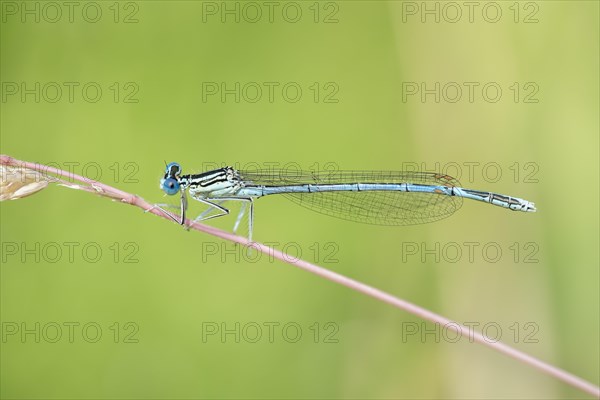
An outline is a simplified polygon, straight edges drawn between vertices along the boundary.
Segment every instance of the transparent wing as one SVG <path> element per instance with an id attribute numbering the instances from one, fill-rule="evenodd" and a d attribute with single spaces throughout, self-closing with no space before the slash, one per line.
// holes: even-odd
<path id="1" fill-rule="evenodd" d="M 294 202 L 313 211 L 339 218 L 363 223 L 381 225 L 412 225 L 432 222 L 448 217 L 462 206 L 462 198 L 432 193 L 381 191 L 341 192 L 298 193 L 286 193 L 282 195 Z M 403 183 L 438 186 L 459 187 L 460 183 L 455 179 L 446 175 L 432 173 L 401 171 L 334 171 L 314 172 L 295 170 L 257 170 L 253 171 L 238 171 L 244 182 L 256 185 L 274 186 L 308 184 L 381 183 Z"/>

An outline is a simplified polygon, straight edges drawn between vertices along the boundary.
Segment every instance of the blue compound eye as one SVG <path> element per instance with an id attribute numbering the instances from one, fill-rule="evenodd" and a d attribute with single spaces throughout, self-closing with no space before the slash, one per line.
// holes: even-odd
<path id="1" fill-rule="evenodd" d="M 182 170 L 180 165 L 179 164 L 175 162 L 171 162 L 166 166 L 165 175 L 171 177 L 171 178 L 181 174 Z"/>
<path id="2" fill-rule="evenodd" d="M 173 195 L 179 192 L 180 186 L 179 182 L 176 179 L 170 178 L 166 179 L 161 180 L 161 189 L 168 195 Z"/>

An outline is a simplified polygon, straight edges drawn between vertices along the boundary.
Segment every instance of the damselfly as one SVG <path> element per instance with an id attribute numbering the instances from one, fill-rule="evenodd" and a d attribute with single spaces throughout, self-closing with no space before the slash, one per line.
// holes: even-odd
<path id="1" fill-rule="evenodd" d="M 426 172 L 354 171 L 333 171 L 313 172 L 293 170 L 261 170 L 243 171 L 226 167 L 198 174 L 182 175 L 182 167 L 175 162 L 167 164 L 164 176 L 160 182 L 160 188 L 168 195 L 181 194 L 179 219 L 168 213 L 174 220 L 183 225 L 186 220 L 187 201 L 186 190 L 196 200 L 207 205 L 208 209 L 194 219 L 192 223 L 229 214 L 229 210 L 221 205 L 225 201 L 235 201 L 243 203 L 233 229 L 236 231 L 248 207 L 249 237 L 251 241 L 254 221 L 254 199 L 268 195 L 281 194 L 298 204 L 312 210 L 335 217 L 369 224 L 388 225 L 409 225 L 433 222 L 447 217 L 461 207 L 463 198 L 484 202 L 517 211 L 536 212 L 534 203 L 519 198 L 488 192 L 462 188 L 457 180 L 447 175 Z M 210 211 L 217 213 L 209 216 Z"/>

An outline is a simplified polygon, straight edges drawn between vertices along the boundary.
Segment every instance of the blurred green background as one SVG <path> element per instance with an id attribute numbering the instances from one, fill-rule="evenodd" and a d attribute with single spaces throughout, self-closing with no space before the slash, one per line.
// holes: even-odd
<path id="1" fill-rule="evenodd" d="M 222 2 L 168 1 L 47 3 L 3 1 L 1 29 L 1 152 L 23 160 L 53 164 L 142 196 L 150 202 L 165 201 L 157 185 L 166 161 L 179 161 L 187 173 L 227 164 L 241 166 L 297 164 L 304 168 L 396 170 L 414 167 L 457 175 L 465 187 L 508 194 L 537 202 L 538 214 L 517 213 L 468 201 L 449 219 L 423 226 L 383 227 L 357 224 L 313 213 L 279 197 L 260 199 L 256 204 L 255 239 L 382 289 L 462 323 L 490 327 L 487 334 L 598 384 L 599 379 L 599 162 L 598 2 L 578 1 L 476 3 L 470 18 L 468 6 L 434 2 Z M 96 196 L 52 186 L 28 199 L 1 203 L 1 398 L 587 398 L 584 394 L 515 361 L 465 339 L 454 343 L 432 324 L 264 256 L 249 260 L 233 245 Z M 229 230 L 234 216 L 213 223 Z M 222 97 L 221 84 L 232 91 Z"/>

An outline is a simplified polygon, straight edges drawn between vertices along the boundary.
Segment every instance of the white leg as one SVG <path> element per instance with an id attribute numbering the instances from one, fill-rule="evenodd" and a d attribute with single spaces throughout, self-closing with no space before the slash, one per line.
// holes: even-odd
<path id="1" fill-rule="evenodd" d="M 223 216 L 229 214 L 229 210 L 221 206 L 215 202 L 212 202 L 213 199 L 207 199 L 196 197 L 194 199 L 199 201 L 204 204 L 208 205 L 210 208 L 206 210 L 193 220 L 192 224 L 196 222 L 207 220 Z M 213 207 L 220 211 L 221 213 L 209 216 L 205 216 L 208 211 L 212 211 Z M 221 203 L 223 199 L 214 199 Z"/>
<path id="2" fill-rule="evenodd" d="M 214 209 L 215 208 L 211 206 L 200 214 L 196 219 L 201 220 L 203 220 L 203 217 Z M 220 205 L 224 202 L 222 201 L 214 201 L 214 203 L 212 204 Z"/>
<path id="3" fill-rule="evenodd" d="M 234 227 L 234 233 L 235 233 L 243 215 L 245 213 L 247 205 L 249 204 L 249 210 L 248 233 L 248 239 L 251 243 L 252 239 L 253 229 L 254 205 L 253 198 L 245 198 L 240 200 L 244 201 L 242 207 L 243 207 L 238 216 L 238 219 Z"/>
<path id="4" fill-rule="evenodd" d="M 252 198 L 250 198 L 250 202 L 249 221 L 249 236 L 248 238 L 251 243 L 252 241 L 253 226 L 254 214 L 254 202 Z"/>
<path id="5" fill-rule="evenodd" d="M 245 213 L 247 202 L 243 202 L 241 206 L 240 211 L 237 218 L 233 228 L 233 232 L 236 233 L 242 218 Z"/>
<path id="6" fill-rule="evenodd" d="M 170 218 L 174 221 L 179 224 L 181 224 L 181 217 L 179 217 L 175 215 L 163 208 L 163 207 L 168 208 L 173 208 L 180 209 L 180 207 L 172 204 L 162 203 L 156 203 L 158 204 L 154 204 L 150 209 L 144 210 L 145 213 L 151 211 L 156 208 L 158 209 L 164 214 Z"/>
<path id="7" fill-rule="evenodd" d="M 249 209 L 249 229 L 248 238 L 250 242 L 252 240 L 253 224 L 253 215 L 254 211 L 253 198 L 227 197 L 220 197 L 217 199 L 210 198 L 208 199 L 203 199 L 195 198 L 195 199 L 212 206 L 227 211 L 225 212 L 205 219 L 210 219 L 216 217 L 226 215 L 229 213 L 229 210 L 216 204 L 216 202 L 229 201 L 234 201 L 243 202 L 242 207 L 238 216 L 235 224 L 233 230 L 234 234 L 236 232 L 238 227 L 245 212 L 248 202 L 250 206 Z"/>

